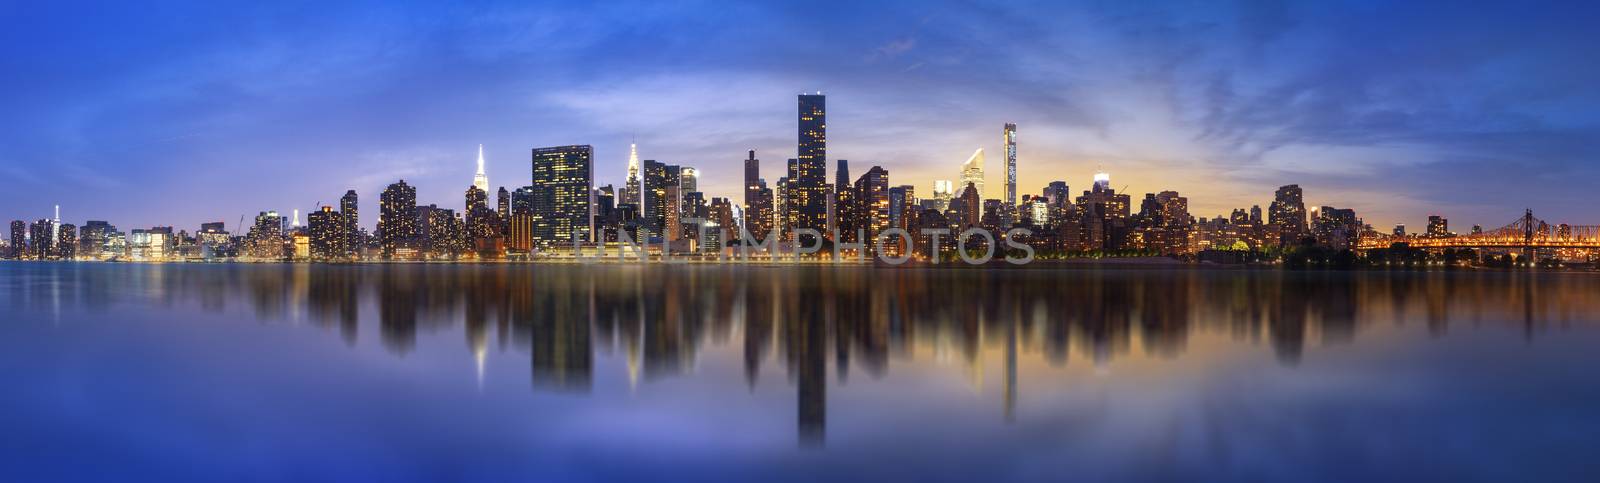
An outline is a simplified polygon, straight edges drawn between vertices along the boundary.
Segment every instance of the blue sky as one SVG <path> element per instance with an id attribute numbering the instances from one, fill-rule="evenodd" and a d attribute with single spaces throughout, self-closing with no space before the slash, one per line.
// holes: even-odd
<path id="1" fill-rule="evenodd" d="M 1310 204 L 1350 207 L 1382 229 L 1398 221 L 1419 227 L 1428 213 L 1446 214 L 1456 229 L 1505 224 L 1529 206 L 1548 220 L 1600 225 L 1589 194 L 1600 181 L 1600 56 L 1595 56 L 1597 7 L 1580 3 L 1344 2 L 920 2 L 338 3 L 284 1 L 233 5 L 222 2 L 6 2 L 0 13 L 0 213 L 6 219 L 42 218 L 59 202 L 67 220 L 107 219 L 124 229 L 169 224 L 192 230 L 202 221 L 227 221 L 268 209 L 308 211 L 354 188 L 371 214 L 380 188 L 401 177 L 418 186 L 420 201 L 458 208 L 472 179 L 476 146 L 484 143 L 492 185 L 526 185 L 530 147 L 592 143 L 598 159 L 597 185 L 623 181 L 628 141 L 637 138 L 642 157 L 698 167 L 708 196 L 736 196 L 745 150 L 756 148 L 770 182 L 795 148 L 795 93 L 820 90 L 829 95 L 829 158 L 850 160 L 855 175 L 876 164 L 926 195 L 934 179 L 956 179 L 960 163 L 978 146 L 989 152 L 989 197 L 1001 195 L 1000 126 L 1019 123 L 1020 190 L 1031 194 L 1057 178 L 1080 191 L 1099 166 L 1135 195 L 1172 188 L 1188 196 L 1195 216 L 1210 216 L 1268 201 L 1278 184 L 1300 183 Z"/>

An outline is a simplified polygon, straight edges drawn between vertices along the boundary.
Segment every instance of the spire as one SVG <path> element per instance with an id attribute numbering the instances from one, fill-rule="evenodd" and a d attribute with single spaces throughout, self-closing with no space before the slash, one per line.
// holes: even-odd
<path id="1" fill-rule="evenodd" d="M 632 179 L 637 178 L 639 163 L 637 152 L 637 147 L 636 143 L 630 143 L 630 153 L 628 161 L 628 168 L 629 178 Z"/>
<path id="2" fill-rule="evenodd" d="M 485 163 L 482 144 L 478 146 L 477 167 L 477 171 L 474 177 L 473 185 L 485 193 L 488 193 L 489 184 L 485 172 Z"/>

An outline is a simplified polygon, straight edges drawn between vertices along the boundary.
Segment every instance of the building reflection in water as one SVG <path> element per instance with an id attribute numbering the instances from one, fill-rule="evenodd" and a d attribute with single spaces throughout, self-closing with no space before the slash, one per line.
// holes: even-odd
<path id="1" fill-rule="evenodd" d="M 707 346 L 742 348 L 743 378 L 752 391 L 762 383 L 763 365 L 779 362 L 796 394 L 798 438 L 802 446 L 821 446 L 826 440 L 828 386 L 849 383 L 852 371 L 875 379 L 890 372 L 891 361 L 930 357 L 959 364 L 975 388 L 982 388 L 985 350 L 1002 358 L 1001 419 L 1016 419 L 1020 367 L 1033 360 L 1060 367 L 1073 355 L 1103 365 L 1134 352 L 1154 358 L 1181 359 L 1193 333 L 1212 333 L 1270 348 L 1280 363 L 1292 367 L 1304 358 L 1309 346 L 1353 343 L 1366 325 L 1423 323 L 1433 335 L 1447 334 L 1449 324 L 1521 324 L 1530 338 L 1550 327 L 1589 321 L 1600 306 L 1600 279 L 1579 273 L 1373 272 L 1294 272 L 1237 270 L 881 269 L 862 267 L 455 265 L 255 266 L 8 264 L 1 289 L 13 309 L 111 311 L 129 298 L 169 306 L 184 304 L 220 314 L 238 304 L 262 320 L 308 320 L 354 347 L 361 339 L 361 315 L 376 312 L 377 342 L 399 358 L 416 350 L 419 333 L 461 329 L 481 384 L 487 352 L 514 350 L 528 354 L 532 388 L 583 395 L 593 390 L 597 353 L 626 358 L 629 384 L 665 379 L 693 370 L 698 353 Z"/>

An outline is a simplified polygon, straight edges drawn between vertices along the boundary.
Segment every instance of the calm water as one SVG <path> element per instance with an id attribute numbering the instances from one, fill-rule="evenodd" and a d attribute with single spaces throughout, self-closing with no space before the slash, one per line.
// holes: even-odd
<path id="1" fill-rule="evenodd" d="M 549 480 L 1001 480 L 1216 479 L 1239 480 L 1581 480 L 1600 469 L 1600 275 L 1576 273 L 1323 273 L 1174 269 L 1106 270 L 1037 267 L 1013 270 L 737 267 L 733 266 L 241 266 L 2 263 L 0 272 L 0 376 L 0 480 Z"/>

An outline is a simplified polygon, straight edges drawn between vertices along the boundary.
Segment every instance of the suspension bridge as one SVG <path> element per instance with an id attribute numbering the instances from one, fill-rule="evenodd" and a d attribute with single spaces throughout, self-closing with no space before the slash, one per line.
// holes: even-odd
<path id="1" fill-rule="evenodd" d="M 1585 225 L 1551 224 L 1534 216 L 1532 210 L 1526 210 L 1524 215 L 1499 228 L 1469 234 L 1445 236 L 1404 236 L 1382 235 L 1362 238 L 1358 244 L 1358 249 L 1365 250 L 1388 248 L 1395 243 L 1407 243 L 1411 248 L 1426 249 L 1444 249 L 1448 248 L 1521 250 L 1528 251 L 1547 249 L 1600 250 L 1600 225 Z"/>

